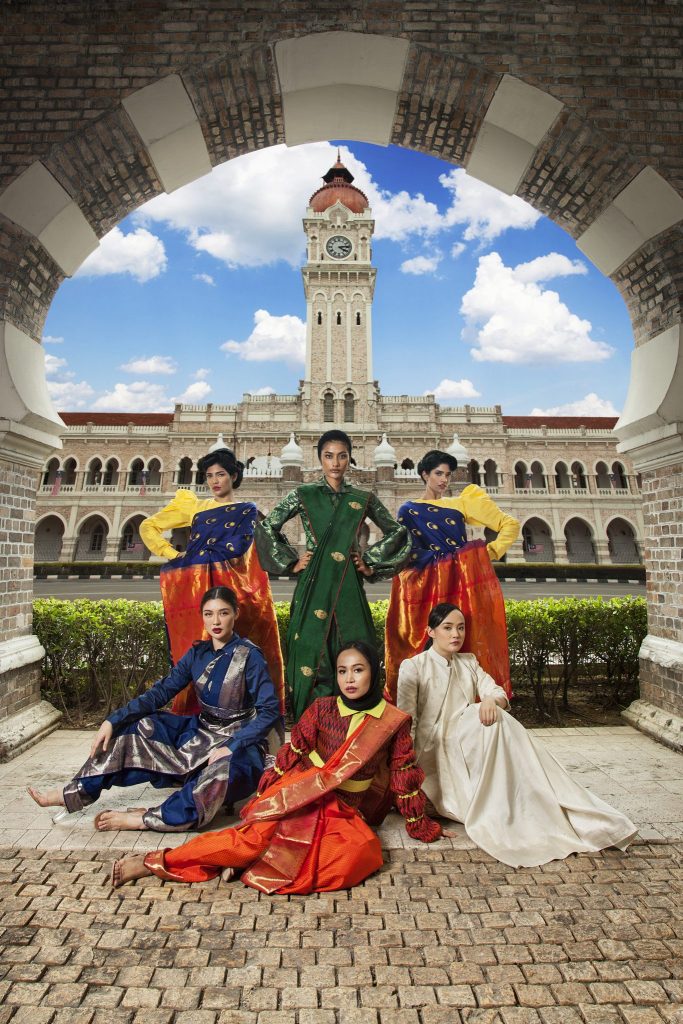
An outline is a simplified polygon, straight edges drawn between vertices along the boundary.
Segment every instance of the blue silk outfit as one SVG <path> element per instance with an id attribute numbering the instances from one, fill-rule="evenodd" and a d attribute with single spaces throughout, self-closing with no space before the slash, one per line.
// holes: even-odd
<path id="1" fill-rule="evenodd" d="M 155 831 L 183 831 L 207 824 L 224 804 L 241 800 L 253 793 L 265 766 L 269 733 L 276 730 L 275 749 L 284 737 L 278 699 L 261 651 L 249 641 L 234 634 L 228 644 L 217 652 L 210 641 L 196 642 L 177 663 L 169 675 L 107 718 L 115 732 L 108 749 L 89 759 L 64 790 L 65 806 L 72 812 L 97 801 L 103 789 L 149 783 L 156 788 L 181 787 L 157 807 L 144 812 L 144 826 Z M 159 710 L 191 683 L 200 707 L 198 715 L 180 715 Z M 207 765 L 209 754 L 219 748 L 226 748 L 230 754 Z"/>

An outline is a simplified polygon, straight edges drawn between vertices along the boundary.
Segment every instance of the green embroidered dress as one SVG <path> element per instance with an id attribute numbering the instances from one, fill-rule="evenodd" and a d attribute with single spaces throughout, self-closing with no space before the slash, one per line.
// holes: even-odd
<path id="1" fill-rule="evenodd" d="M 298 515 L 301 520 L 308 550 L 315 552 L 306 569 L 298 575 L 287 636 L 287 659 L 286 674 L 295 721 L 316 698 L 331 695 L 335 678 L 334 665 L 339 647 L 348 640 L 362 640 L 376 645 L 372 620 L 361 577 L 352 560 L 353 553 L 358 551 L 358 533 L 365 519 L 370 519 L 385 535 L 363 553 L 364 562 L 373 569 L 372 581 L 390 578 L 406 564 L 410 554 L 411 542 L 406 528 L 398 524 L 375 495 L 343 482 L 337 492 L 323 479 L 315 483 L 302 485 L 288 494 L 255 529 L 255 542 L 261 564 L 271 574 L 285 574 L 291 571 L 300 555 L 281 532 L 285 523 Z"/>

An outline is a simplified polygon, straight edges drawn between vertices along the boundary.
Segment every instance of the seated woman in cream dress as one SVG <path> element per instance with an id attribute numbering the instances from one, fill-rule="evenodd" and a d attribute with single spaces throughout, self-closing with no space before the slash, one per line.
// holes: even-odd
<path id="1" fill-rule="evenodd" d="M 531 867 L 578 852 L 594 852 L 614 845 L 624 850 L 635 836 L 636 827 L 628 818 L 578 784 L 540 743 L 504 710 L 509 703 L 504 691 L 482 668 L 473 654 L 458 654 L 465 637 L 465 619 L 455 604 L 441 603 L 430 611 L 428 632 L 433 644 L 429 649 L 401 663 L 398 679 L 398 706 L 412 716 L 414 747 L 426 777 L 422 788 L 440 816 L 462 822 L 469 837 L 482 849 L 507 865 Z"/>

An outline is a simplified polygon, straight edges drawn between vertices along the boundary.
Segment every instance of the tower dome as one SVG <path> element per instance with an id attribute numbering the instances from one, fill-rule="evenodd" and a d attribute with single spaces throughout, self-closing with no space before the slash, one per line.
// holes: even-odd
<path id="1" fill-rule="evenodd" d="M 388 441 L 386 433 L 383 433 L 380 443 L 374 450 L 373 457 L 376 468 L 384 467 L 394 467 L 396 460 L 396 452 L 392 445 Z"/>
<path id="2" fill-rule="evenodd" d="M 453 437 L 453 441 L 446 450 L 447 453 L 455 458 L 459 466 L 466 466 L 469 460 L 469 455 L 468 453 L 460 441 L 457 433 L 454 433 Z"/>
<path id="3" fill-rule="evenodd" d="M 316 212 L 322 213 L 338 201 L 354 213 L 361 213 L 369 208 L 369 202 L 364 193 L 352 184 L 354 177 L 341 161 L 339 151 L 337 161 L 322 178 L 325 184 L 312 195 L 308 205 Z"/>
<path id="4" fill-rule="evenodd" d="M 294 433 L 292 432 L 288 441 L 281 451 L 280 462 L 283 467 L 290 466 L 303 466 L 304 454 L 302 449 L 296 441 Z"/>

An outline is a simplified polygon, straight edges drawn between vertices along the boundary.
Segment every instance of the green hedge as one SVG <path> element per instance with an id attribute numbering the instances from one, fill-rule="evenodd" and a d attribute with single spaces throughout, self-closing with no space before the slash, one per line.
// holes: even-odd
<path id="1" fill-rule="evenodd" d="M 506 602 L 512 675 L 515 691 L 531 695 L 540 720 L 560 721 L 561 709 L 569 706 L 569 692 L 579 689 L 604 706 L 619 706 L 637 697 L 639 648 L 647 631 L 645 599 L 628 597 L 610 600 L 572 598 Z M 98 709 L 106 713 L 126 702 L 165 674 L 168 667 L 166 638 L 161 603 L 155 602 L 37 599 L 34 604 L 34 629 L 46 651 L 43 672 L 43 694 L 68 715 Z M 370 604 L 379 648 L 383 650 L 387 600 Z M 275 604 L 281 638 L 285 637 L 289 620 L 289 603 L 281 602 Z"/>

